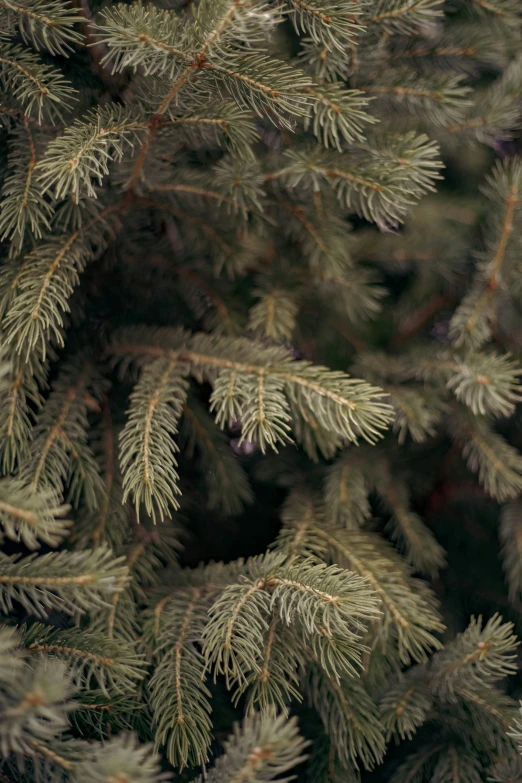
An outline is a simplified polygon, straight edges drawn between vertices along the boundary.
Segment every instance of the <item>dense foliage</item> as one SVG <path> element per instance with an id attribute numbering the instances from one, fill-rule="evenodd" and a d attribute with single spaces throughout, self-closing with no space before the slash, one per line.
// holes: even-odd
<path id="1" fill-rule="evenodd" d="M 0 780 L 26 782 L 151 783 L 200 775 L 214 783 L 263 783 L 295 774 L 310 783 L 468 783 L 521 781 L 517 629 L 522 625 L 522 467 L 520 418 L 522 331 L 522 159 L 516 154 L 522 104 L 522 0 L 168 0 L 91 3 L 80 0 L 0 0 L 0 149 L 3 159 L 0 199 L 0 524 L 3 534 L 0 556 Z"/>

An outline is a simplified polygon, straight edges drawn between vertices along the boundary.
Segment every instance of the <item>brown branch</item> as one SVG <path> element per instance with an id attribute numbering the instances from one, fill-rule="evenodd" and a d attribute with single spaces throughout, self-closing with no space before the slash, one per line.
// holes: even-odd
<path id="1" fill-rule="evenodd" d="M 401 325 L 390 341 L 390 347 L 398 347 L 408 340 L 419 331 L 442 309 L 454 300 L 455 296 L 449 292 L 444 294 L 437 294 L 431 298 L 409 316 Z"/>

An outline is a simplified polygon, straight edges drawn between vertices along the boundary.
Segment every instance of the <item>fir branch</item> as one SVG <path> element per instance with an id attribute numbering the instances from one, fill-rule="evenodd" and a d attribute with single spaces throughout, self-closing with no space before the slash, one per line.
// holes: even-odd
<path id="1" fill-rule="evenodd" d="M 430 125 L 436 127 L 452 125 L 463 121 L 466 109 L 473 104 L 468 97 L 471 91 L 470 87 L 462 84 L 463 76 L 443 73 L 425 76 L 421 76 L 415 71 L 403 68 L 395 70 L 391 69 L 379 79 L 364 86 L 365 91 L 376 96 L 378 101 L 386 100 L 398 109 L 407 111 Z M 380 108 L 378 103 L 375 108 Z"/>
<path id="2" fill-rule="evenodd" d="M 194 25 L 188 25 L 172 12 L 139 5 L 130 10 L 122 4 L 104 12 L 100 31 L 104 36 L 100 40 L 107 45 L 116 70 L 121 70 L 126 67 L 142 67 L 147 75 L 160 75 L 170 80 L 171 86 L 153 113 L 146 138 L 135 162 L 129 182 L 129 188 L 133 189 L 140 178 L 144 163 L 159 126 L 158 120 L 166 113 L 180 91 L 195 80 L 196 89 L 218 89 L 224 84 L 240 106 L 246 106 L 262 116 L 267 109 L 282 122 L 288 124 L 286 113 L 304 115 L 307 110 L 307 100 L 301 90 L 310 82 L 302 73 L 284 63 L 259 53 L 254 54 L 226 45 L 238 35 L 244 41 L 259 36 L 260 24 L 266 24 L 266 6 L 261 2 L 259 11 L 248 1 L 221 0 L 211 3 L 207 0 L 199 7 Z"/>
<path id="3" fill-rule="evenodd" d="M 471 0 L 475 4 L 475 8 L 479 11 L 486 12 L 487 15 L 491 14 L 502 18 L 513 19 L 518 19 L 518 15 L 520 10 L 518 0 Z"/>
<path id="4" fill-rule="evenodd" d="M 207 774 L 208 783 L 217 783 L 226 777 L 231 783 L 240 783 L 247 780 L 253 783 L 269 783 L 276 778 L 284 783 L 288 783 L 291 777 L 280 777 L 299 764 L 306 758 L 303 753 L 308 744 L 299 736 L 295 717 L 287 721 L 283 715 L 279 715 L 272 709 L 264 713 L 258 713 L 244 720 L 242 726 L 235 725 L 233 735 L 225 745 L 225 753 L 217 761 L 215 765 Z M 204 777 L 198 778 L 198 783 L 203 783 Z"/>
<path id="5" fill-rule="evenodd" d="M 251 212 L 263 212 L 262 199 L 265 195 L 262 188 L 263 178 L 258 163 L 250 160 L 238 160 L 231 156 L 222 159 L 214 168 L 214 181 L 219 193 L 219 199 L 221 203 L 232 204 L 234 213 L 242 215 L 245 220 Z"/>
<path id="6" fill-rule="evenodd" d="M 344 53 L 346 45 L 353 40 L 359 27 L 359 17 L 361 12 L 356 1 L 351 0 L 284 0 L 289 9 L 292 21 L 298 34 L 302 31 L 310 36 L 315 43 L 330 49 L 334 47 Z"/>
<path id="7" fill-rule="evenodd" d="M 290 492 L 284 504 L 281 514 L 282 527 L 275 544 L 276 550 L 285 554 L 287 564 L 291 564 L 297 559 L 315 560 L 319 562 L 324 561 L 327 550 L 325 543 L 320 537 L 314 534 L 315 529 L 321 525 L 321 520 L 318 509 L 313 497 L 301 487 Z"/>
<path id="8" fill-rule="evenodd" d="M 126 110 L 122 107 L 104 106 L 92 111 L 65 129 L 64 133 L 51 141 L 47 148 L 45 155 L 38 165 L 38 179 L 44 191 L 52 190 L 55 199 L 59 200 L 71 194 L 76 203 L 83 197 L 96 198 L 97 194 L 93 181 L 100 185 L 109 172 L 109 162 L 114 161 L 121 161 L 127 151 L 131 151 L 147 128 L 147 123 L 138 119 L 135 112 Z"/>
<path id="9" fill-rule="evenodd" d="M 341 317 L 345 317 L 355 323 L 368 320 L 376 315 L 382 308 L 381 299 L 387 294 L 384 288 L 378 284 L 379 280 L 376 274 L 371 270 L 362 268 L 352 269 L 346 268 L 338 271 L 321 271 L 317 273 L 316 278 L 319 296 L 328 304 L 333 301 L 333 305 Z"/>
<path id="10" fill-rule="evenodd" d="M 11 357 L 9 380 L 0 390 L 0 450 L 3 473 L 12 473 L 16 468 L 20 468 L 29 455 L 35 412 L 40 410 L 43 404 L 42 389 L 45 389 L 48 370 L 47 362 L 41 362 L 37 359 L 26 363 L 15 357 Z M 14 352 L 8 351 L 8 355 Z"/>
<path id="11" fill-rule="evenodd" d="M 389 635 L 397 641 L 400 660 L 407 664 L 412 660 L 420 662 L 427 660 L 427 651 L 440 648 L 440 644 L 433 634 L 441 630 L 442 626 L 429 593 L 419 589 L 422 583 L 418 580 L 412 580 L 409 574 L 397 561 L 393 550 L 375 534 L 362 532 L 319 530 L 315 532 L 331 549 L 336 560 L 366 579 L 381 601 L 385 619 L 376 628 L 377 641 L 385 645 Z"/>
<path id="12" fill-rule="evenodd" d="M 13 753 L 17 754 L 21 762 L 23 755 L 34 757 L 35 751 L 41 748 L 45 751 L 47 745 L 52 743 L 56 735 L 65 731 L 68 725 L 67 716 L 74 707 L 71 698 L 74 692 L 74 686 L 72 674 L 61 661 L 39 660 L 33 668 L 25 664 L 22 677 L 3 679 L 0 700 L 1 704 L 0 733 L 0 753 L 4 762 Z"/>
<path id="13" fill-rule="evenodd" d="M 203 680 L 205 661 L 195 645 L 200 639 L 206 622 L 209 603 L 208 592 L 202 587 L 195 587 L 174 595 L 164 618 L 165 629 L 159 639 L 157 655 L 159 662 L 150 683 L 153 716 L 158 728 L 156 738 L 157 746 L 165 745 L 167 757 L 171 763 L 182 770 L 188 765 L 201 765 L 207 763 L 211 738 L 210 703 L 210 693 Z"/>
<path id="14" fill-rule="evenodd" d="M 325 509 L 327 517 L 334 525 L 345 527 L 349 529 L 361 527 L 370 518 L 369 488 L 365 474 L 364 457 L 362 461 L 359 456 L 347 451 L 340 456 L 327 470 L 324 486 Z"/>
<path id="15" fill-rule="evenodd" d="M 469 469 L 478 474 L 479 480 L 488 494 L 501 502 L 517 496 L 522 489 L 522 458 L 518 451 L 511 446 L 497 433 L 493 430 L 487 419 L 477 416 L 472 419 L 471 417 L 461 418 L 453 422 L 455 426 L 452 435 L 461 446 L 463 455 L 467 462 Z"/>
<path id="16" fill-rule="evenodd" d="M 385 504 L 392 513 L 393 537 L 404 544 L 408 561 L 419 571 L 434 575 L 445 565 L 445 553 L 433 534 L 418 515 L 411 510 L 407 485 L 395 474 L 390 471 L 389 463 L 379 465 L 379 476 L 377 480 L 377 487 Z"/>
<path id="17" fill-rule="evenodd" d="M 372 124 L 376 121 L 371 115 L 366 113 L 364 109 L 370 101 L 361 90 L 344 90 L 340 84 L 332 84 L 316 85 L 306 88 L 305 92 L 314 99 L 312 106 L 311 116 L 305 118 L 305 128 L 311 127 L 315 136 L 322 142 L 325 147 L 335 147 L 341 151 L 343 141 L 351 142 L 355 140 L 360 141 L 364 138 L 363 131 L 363 123 Z"/>
<path id="18" fill-rule="evenodd" d="M 243 158 L 252 157 L 252 145 L 258 140 L 258 133 L 250 113 L 240 109 L 234 101 L 220 101 L 215 105 L 211 103 L 207 106 L 199 108 L 197 112 L 191 112 L 177 113 L 171 106 L 162 120 L 162 126 L 166 128 L 174 127 L 179 135 L 192 145 L 200 138 L 202 142 L 224 144 L 236 158 Z"/>
<path id="19" fill-rule="evenodd" d="M 475 415 L 491 415 L 508 417 L 514 412 L 515 406 L 520 398 L 518 378 L 522 371 L 516 362 L 512 360 L 509 354 L 497 354 L 493 352 L 483 353 L 468 353 L 462 360 L 456 356 L 456 372 L 450 376 L 447 382 L 447 387 L 453 391 L 457 399 L 468 406 Z"/>
<path id="20" fill-rule="evenodd" d="M 377 23 L 384 26 L 387 32 L 406 35 L 417 32 L 418 29 L 436 21 L 443 14 L 442 5 L 443 0 L 378 0 L 371 9 L 372 13 L 368 20 L 369 23 Z"/>
<path id="21" fill-rule="evenodd" d="M 0 555 L 0 606 L 3 612 L 11 612 L 14 601 L 18 601 L 28 613 L 45 618 L 47 611 L 52 608 L 72 613 L 89 611 L 107 605 L 107 598 L 117 587 L 118 583 L 127 574 L 121 563 L 121 559 L 115 559 L 109 550 L 102 548 L 90 551 L 63 551 L 38 556 L 32 555 L 19 560 L 17 556 Z"/>
<path id="22" fill-rule="evenodd" d="M 67 236 L 49 238 L 26 257 L 15 278 L 16 286 L 5 320 L 7 342 L 12 342 L 26 361 L 33 351 L 39 353 L 45 361 L 49 342 L 63 345 L 64 314 L 70 310 L 69 299 L 78 283 L 80 274 L 93 254 L 93 246 L 102 246 L 104 233 L 110 227 L 109 217 L 119 212 L 121 204 L 112 204 L 99 212 L 91 219 Z"/>
<path id="23" fill-rule="evenodd" d="M 61 118 L 62 107 L 69 108 L 75 92 L 59 71 L 52 66 L 44 64 L 37 55 L 15 44 L 8 44 L 2 43 L 0 47 L 0 80 L 6 93 L 12 94 L 13 99 L 22 105 L 25 114 L 36 119 L 41 124 L 44 118 L 53 123 Z"/>
<path id="24" fill-rule="evenodd" d="M 23 642 L 29 651 L 35 654 L 44 654 L 68 663 L 81 678 L 83 689 L 99 688 L 106 697 L 111 693 L 118 693 L 134 689 L 145 673 L 145 663 L 142 655 L 138 653 L 133 644 L 108 639 L 102 634 L 97 634 L 85 629 L 74 629 L 58 630 L 36 623 L 23 630 Z"/>
<path id="25" fill-rule="evenodd" d="M 0 239 L 5 240 L 10 239 L 12 252 L 15 256 L 22 251 L 27 235 L 35 239 L 41 239 L 44 233 L 50 232 L 51 207 L 44 197 L 43 191 L 36 180 L 35 173 L 38 161 L 37 138 L 28 118 L 25 114 L 21 126 L 16 126 L 12 134 L 9 158 L 10 173 L 5 179 L 2 187 L 0 209 Z"/>
<path id="26" fill-rule="evenodd" d="M 55 491 L 68 485 L 68 495 L 73 505 L 77 506 L 82 496 L 88 508 L 95 508 L 100 495 L 101 485 L 98 466 L 88 443 L 87 432 L 88 426 L 85 396 L 88 392 L 94 401 L 103 394 L 105 384 L 85 354 L 81 353 L 64 365 L 61 373 L 53 385 L 52 391 L 43 408 L 34 431 L 30 452 L 32 459 L 22 467 L 21 476 L 33 492 L 50 487 Z"/>
<path id="27" fill-rule="evenodd" d="M 146 369 L 132 395 L 127 423 L 120 436 L 120 463 L 123 477 L 124 503 L 129 496 L 133 498 L 138 516 L 143 501 L 147 513 L 160 519 L 170 515 L 170 507 L 177 508 L 176 494 L 180 494 L 177 484 L 178 476 L 175 469 L 177 465 L 175 455 L 178 449 L 171 436 L 177 433 L 178 423 L 186 397 L 187 384 L 185 380 L 186 370 L 175 357 L 159 358 Z"/>
<path id="28" fill-rule="evenodd" d="M 382 145 L 374 144 L 367 150 L 355 156 L 353 163 L 348 163 L 345 157 L 335 153 L 326 153 L 320 150 L 290 151 L 286 154 L 289 162 L 279 175 L 292 188 L 302 185 L 318 190 L 326 183 L 330 185 L 340 203 L 350 210 L 383 227 L 393 221 L 401 221 L 414 203 L 425 193 L 433 189 L 432 181 L 438 177 L 436 171 L 442 164 L 436 159 L 437 149 L 426 137 L 410 134 Z"/>
<path id="29" fill-rule="evenodd" d="M 308 637 L 312 650 L 330 676 L 338 677 L 343 670 L 355 674 L 363 648 L 360 633 L 364 628 L 363 622 L 376 614 L 375 601 L 364 581 L 335 567 L 308 561 L 299 564 L 284 566 L 279 555 L 250 560 L 248 578 L 244 577 L 243 582 L 226 589 L 210 609 L 210 621 L 204 632 L 204 652 L 208 667 L 213 667 L 216 674 L 225 674 L 228 687 L 236 683 L 242 688 L 248 683 L 247 676 L 250 672 L 262 672 L 262 666 L 265 634 L 269 629 L 273 612 L 277 611 L 282 623 L 289 625 L 298 622 Z"/>
<path id="30" fill-rule="evenodd" d="M 344 374 L 315 366 L 303 361 L 291 361 L 283 349 L 254 349 L 255 344 L 245 340 L 234 340 L 230 338 L 213 338 L 206 335 L 194 335 L 187 343 L 187 348 L 181 348 L 176 335 L 173 349 L 161 344 L 163 335 L 159 333 L 156 338 L 148 332 L 123 333 L 115 338 L 110 351 L 114 356 L 149 358 L 167 356 L 189 363 L 192 371 L 198 378 L 202 375 L 215 382 L 224 370 L 228 371 L 225 380 L 214 394 L 214 407 L 218 412 L 218 420 L 227 421 L 238 416 L 238 398 L 229 395 L 230 384 L 234 378 L 250 377 L 248 389 L 259 392 L 259 378 L 275 383 L 274 392 L 280 402 L 279 389 L 284 388 L 299 415 L 305 417 L 310 412 L 324 429 L 353 441 L 360 437 L 372 443 L 379 437 L 379 431 L 388 421 L 389 407 L 378 401 L 381 393 L 378 389 Z M 163 334 L 168 341 L 168 332 Z"/>
<path id="31" fill-rule="evenodd" d="M 103 486 L 100 497 L 94 510 L 84 509 L 77 521 L 74 537 L 75 542 L 82 548 L 91 545 L 95 547 L 104 544 L 116 551 L 121 547 L 129 529 L 129 507 L 122 503 L 123 490 L 121 476 L 119 470 L 117 456 L 117 436 L 112 418 L 109 401 L 106 397 L 102 403 L 102 411 L 101 432 L 97 431 L 93 444 L 93 450 L 97 459 L 100 463 Z"/>
<path id="32" fill-rule="evenodd" d="M 34 494 L 18 480 L 11 478 L 5 478 L 0 483 L 0 522 L 7 537 L 16 541 L 21 541 L 29 549 L 37 549 L 40 545 L 39 541 L 55 548 L 68 534 L 71 522 L 62 518 L 70 511 L 68 506 L 60 504 L 55 492 L 49 488 Z"/>
<path id="33" fill-rule="evenodd" d="M 270 613 L 270 595 L 264 588 L 264 581 L 259 578 L 228 587 L 218 598 L 210 610 L 210 620 L 203 632 L 204 652 L 207 667 L 214 669 L 215 675 L 224 674 L 228 689 L 234 684 L 242 686 L 247 684 L 247 675 L 251 670 L 260 671 L 260 652 L 264 646 L 264 633 L 269 629 Z"/>
<path id="34" fill-rule="evenodd" d="M 358 769 L 360 763 L 366 769 L 371 769 L 382 761 L 385 748 L 383 729 L 379 719 L 376 706 L 360 682 L 356 678 L 343 677 L 339 683 L 329 679 L 318 668 L 313 668 L 306 682 L 306 687 L 310 701 L 322 720 L 325 731 L 329 737 L 341 764 L 347 768 L 352 764 Z"/>
<path id="35" fill-rule="evenodd" d="M 65 3 L 54 0 L 25 0 L 18 2 L 11 0 L 0 0 L 0 9 L 6 12 L 7 26 L 15 25 L 24 42 L 32 44 L 37 50 L 43 48 L 52 54 L 68 56 L 74 45 L 82 42 L 83 38 L 73 27 L 82 19 L 76 13 L 74 8 Z"/>
<path id="36" fill-rule="evenodd" d="M 74 766 L 72 777 L 73 783 L 80 783 L 88 779 L 92 783 L 105 783 L 109 781 L 135 781 L 139 783 L 168 783 L 170 775 L 162 770 L 159 761 L 155 755 L 151 744 L 140 742 L 134 734 L 120 734 L 106 743 L 97 743 L 91 753 L 85 754 L 80 762 Z"/>
<path id="37" fill-rule="evenodd" d="M 489 685 L 507 675 L 516 671 L 515 652 L 519 643 L 513 633 L 513 623 L 503 623 L 502 619 L 497 613 L 483 626 L 481 617 L 472 620 L 465 632 L 458 635 L 456 639 L 436 656 L 431 683 L 437 692 L 443 695 L 454 693 L 457 688 L 461 691 L 466 688 L 472 688 L 475 683 Z"/>
<path id="38" fill-rule="evenodd" d="M 276 340 L 283 339 L 290 339 L 295 326 L 295 320 L 298 308 L 295 298 L 288 292 L 274 288 L 270 290 L 259 289 L 253 292 L 260 300 L 251 308 L 249 316 L 249 329 L 263 337 Z"/>
<path id="39" fill-rule="evenodd" d="M 482 779 L 482 768 L 477 758 L 471 753 L 464 748 L 458 747 L 454 744 L 450 744 L 445 753 L 441 753 L 440 758 L 435 766 L 434 773 L 435 779 L 441 781 L 441 783 L 452 783 L 452 781 L 462 779 L 474 783 L 479 783 Z"/>
<path id="40" fill-rule="evenodd" d="M 424 667 L 414 667 L 396 685 L 392 685 L 380 702 L 379 710 L 382 723 L 387 732 L 387 739 L 393 736 L 402 740 L 411 739 L 419 727 L 423 725 L 433 705 L 434 695 L 430 689 L 428 676 Z"/>
<path id="41" fill-rule="evenodd" d="M 243 694 L 247 693 L 246 715 L 253 714 L 255 709 L 265 712 L 273 708 L 279 709 L 286 715 L 291 700 L 301 701 L 302 697 L 299 688 L 300 681 L 299 674 L 304 665 L 302 636 L 283 626 L 276 611 L 273 616 L 265 635 L 259 670 L 252 671 L 247 677 L 244 685 L 236 689 L 233 699 L 237 702 Z"/>

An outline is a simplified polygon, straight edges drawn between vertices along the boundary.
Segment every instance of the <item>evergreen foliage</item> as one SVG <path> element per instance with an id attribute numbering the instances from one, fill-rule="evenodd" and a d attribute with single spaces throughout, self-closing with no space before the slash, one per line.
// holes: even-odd
<path id="1" fill-rule="evenodd" d="M 107 0 L 0 0 L 0 545 L 0 780 L 9 783 L 160 783 L 175 778 L 237 783 L 301 780 L 310 783 L 507 783 L 522 780 L 519 656 L 522 576 L 522 459 L 520 448 L 522 161 L 517 133 L 522 117 L 521 0 Z"/>

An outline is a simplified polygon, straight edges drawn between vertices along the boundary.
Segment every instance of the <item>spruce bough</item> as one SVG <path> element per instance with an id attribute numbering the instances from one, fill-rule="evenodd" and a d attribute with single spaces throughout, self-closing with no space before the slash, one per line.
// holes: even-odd
<path id="1" fill-rule="evenodd" d="M 521 0 L 171 0 L 167 3 L 0 0 L 1 143 L 0 244 L 0 752 L 2 781 L 23 782 L 159 783 L 179 776 L 231 783 L 298 779 L 312 783 L 444 783 L 522 780 L 517 654 L 522 584 L 522 459 L 519 449 L 522 160 L 516 153 L 522 89 Z"/>

